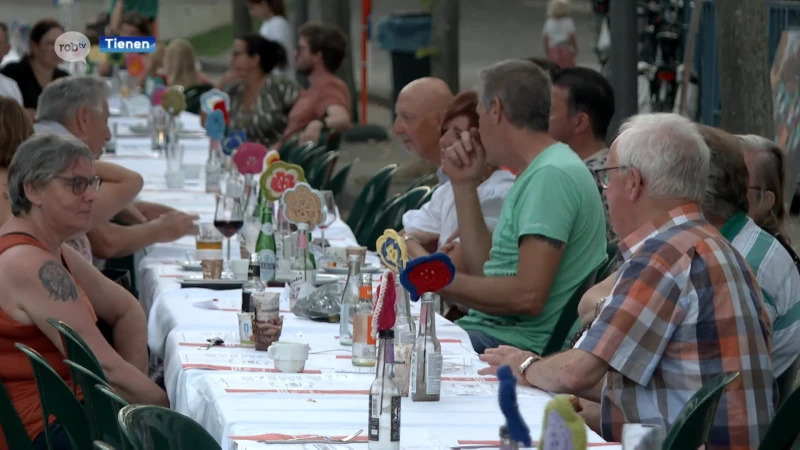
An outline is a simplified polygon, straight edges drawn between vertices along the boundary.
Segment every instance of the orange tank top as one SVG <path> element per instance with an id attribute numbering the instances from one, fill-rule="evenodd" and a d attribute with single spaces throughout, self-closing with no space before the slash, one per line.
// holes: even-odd
<path id="1" fill-rule="evenodd" d="M 0 377 L 8 392 L 11 400 L 20 417 L 31 440 L 44 431 L 44 423 L 37 389 L 28 357 L 15 347 L 15 343 L 22 343 L 39 352 L 55 371 L 71 386 L 71 375 L 68 366 L 63 363 L 64 357 L 58 349 L 36 325 L 22 324 L 12 318 L 0 307 Z M 12 233 L 0 237 L 0 254 L 10 248 L 21 245 L 29 245 L 47 250 L 39 241 L 27 234 Z M 79 296 L 86 306 L 94 322 L 96 322 L 96 315 L 84 291 L 78 286 Z M 7 450 L 5 439 L 0 429 L 0 450 Z M 66 262 L 62 257 L 62 262 L 69 271 Z"/>

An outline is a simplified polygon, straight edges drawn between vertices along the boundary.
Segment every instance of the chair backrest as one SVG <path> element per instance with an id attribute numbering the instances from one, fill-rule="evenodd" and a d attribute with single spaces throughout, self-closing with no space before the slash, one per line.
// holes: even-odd
<path id="1" fill-rule="evenodd" d="M 432 174 L 425 175 L 418 178 L 413 182 L 409 188 L 409 190 L 413 189 L 420 186 L 429 186 L 435 185 L 438 181 L 438 176 L 434 173 Z"/>
<path id="2" fill-rule="evenodd" d="M 338 197 L 340 193 L 344 190 L 351 168 L 360 161 L 356 159 L 342 166 L 331 178 L 324 186 L 324 190 L 328 190 L 333 191 L 334 197 Z"/>
<path id="3" fill-rule="evenodd" d="M 117 394 L 110 386 L 103 384 L 97 384 L 93 387 L 98 394 L 107 401 L 99 403 L 99 407 L 103 408 L 105 414 L 109 416 L 114 422 L 113 428 L 119 434 L 118 447 L 123 450 L 129 450 L 134 449 L 133 445 L 124 434 L 121 429 L 117 418 L 120 410 L 129 404 Z M 109 442 L 115 442 L 113 437 L 109 437 Z"/>
<path id="4" fill-rule="evenodd" d="M 120 433 L 116 416 L 120 407 L 107 395 L 98 391 L 96 386 L 100 385 L 110 389 L 109 385 L 87 369 L 72 361 L 65 360 L 66 364 L 70 366 L 76 384 L 80 385 L 83 395 L 83 404 L 90 424 L 93 428 L 93 438 L 102 440 L 119 448 L 125 447 Z"/>
<path id="5" fill-rule="evenodd" d="M 195 114 L 199 114 L 201 109 L 200 100 L 203 94 L 213 89 L 213 85 L 209 84 L 202 84 L 185 88 L 184 92 L 186 103 L 186 111 Z"/>
<path id="6" fill-rule="evenodd" d="M 309 170 L 306 171 L 306 178 L 309 184 L 315 189 L 322 189 L 327 183 L 332 170 L 338 159 L 339 155 L 339 151 L 331 151 L 318 156 L 309 166 Z"/>
<path id="7" fill-rule="evenodd" d="M 70 326 L 65 323 L 52 318 L 47 319 L 49 324 L 59 331 L 65 352 L 67 358 L 93 373 L 97 377 L 103 382 L 108 383 L 105 374 L 98 360 L 84 340 Z M 73 379 L 75 375 L 73 370 Z"/>
<path id="8" fill-rule="evenodd" d="M 95 441 L 94 440 L 93 445 L 94 450 L 115 450 L 117 449 L 113 446 L 105 442 L 99 441 Z"/>
<path id="9" fill-rule="evenodd" d="M 319 157 L 327 153 L 327 149 L 323 146 L 318 146 L 312 148 L 308 151 L 302 155 L 300 160 L 298 163 L 304 170 L 306 174 L 308 180 L 308 175 L 311 170 L 313 166 L 314 161 Z"/>
<path id="10" fill-rule="evenodd" d="M 392 179 L 398 168 L 397 164 L 391 164 L 379 170 L 366 184 L 357 198 L 354 206 L 348 218 L 347 223 L 357 238 L 361 235 L 361 230 L 368 216 L 374 213 L 381 204 L 385 201 Z M 359 241 L 359 245 L 366 245 L 366 242 Z"/>
<path id="11" fill-rule="evenodd" d="M 800 409 L 800 387 L 795 389 L 783 399 L 781 404 L 772 420 L 760 445 L 758 450 L 790 450 L 794 448 L 794 444 L 800 434 L 800 427 L 798 427 L 797 414 Z"/>
<path id="12" fill-rule="evenodd" d="M 118 417 L 120 427 L 133 445 L 136 450 L 221 450 L 220 446 L 212 436 L 201 426 L 189 417 L 175 411 L 157 406 L 137 405 L 129 405 L 120 410 Z"/>
<path id="13" fill-rule="evenodd" d="M 312 142 L 307 142 L 303 143 L 300 143 L 289 151 L 287 153 L 286 159 L 281 159 L 287 162 L 293 164 L 299 164 L 302 159 L 303 159 L 304 155 L 311 151 L 316 147 L 316 143 Z"/>
<path id="14" fill-rule="evenodd" d="M 55 371 L 38 352 L 23 344 L 18 343 L 14 346 L 29 357 L 41 404 L 43 418 L 46 424 L 51 415 L 56 417 L 66 432 L 74 450 L 81 450 L 91 448 L 92 444 L 90 425 L 83 407 L 67 384 Z M 49 446 L 53 444 L 49 426 L 45 427 L 45 435 Z"/>
<path id="15" fill-rule="evenodd" d="M 289 154 L 298 144 L 299 140 L 299 135 L 295 135 L 283 143 L 278 152 L 280 156 L 281 160 L 286 161 Z"/>
<path id="16" fill-rule="evenodd" d="M 395 195 L 380 206 L 373 216 L 376 220 L 372 221 L 367 218 L 366 222 L 362 228 L 360 235 L 357 235 L 357 239 L 361 245 L 365 246 L 371 251 L 376 251 L 376 240 L 383 234 L 386 229 L 392 228 L 396 218 L 403 205 L 403 197 L 399 195 Z"/>
<path id="17" fill-rule="evenodd" d="M 789 368 L 777 378 L 778 389 L 779 393 L 779 405 L 783 403 L 787 397 L 789 397 L 795 390 L 794 388 L 798 373 L 800 370 L 800 355 Z"/>
<path id="18" fill-rule="evenodd" d="M 0 428 L 3 432 L 7 448 L 17 450 L 33 450 L 33 446 L 22 421 L 19 416 L 1 380 L 0 381 Z"/>
<path id="19" fill-rule="evenodd" d="M 690 399 L 680 412 L 669 431 L 663 443 L 663 450 L 676 450 L 695 449 L 706 444 L 713 424 L 720 398 L 725 388 L 735 379 L 739 376 L 739 372 L 721 374 L 705 383 Z"/>
<path id="20" fill-rule="evenodd" d="M 596 269 L 587 276 L 566 304 L 557 320 L 550 338 L 543 351 L 541 356 L 545 356 L 562 351 L 565 344 L 571 336 L 570 333 L 578 317 L 578 305 L 585 292 L 595 284 L 597 276 L 598 270 Z"/>

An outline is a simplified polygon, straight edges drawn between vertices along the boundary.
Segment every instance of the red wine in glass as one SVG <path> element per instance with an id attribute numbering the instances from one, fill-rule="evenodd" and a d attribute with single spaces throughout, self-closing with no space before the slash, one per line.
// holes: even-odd
<path id="1" fill-rule="evenodd" d="M 241 220 L 215 220 L 214 223 L 215 228 L 224 236 L 229 239 L 237 233 L 243 227 L 244 221 L 240 219 Z"/>

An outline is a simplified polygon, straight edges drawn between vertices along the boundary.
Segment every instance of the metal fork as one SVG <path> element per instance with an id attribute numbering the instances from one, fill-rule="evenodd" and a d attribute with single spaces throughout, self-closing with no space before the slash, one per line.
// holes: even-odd
<path id="1" fill-rule="evenodd" d="M 336 439 L 326 436 L 313 436 L 301 437 L 277 441 L 258 441 L 259 443 L 268 444 L 285 444 L 289 443 L 296 444 L 341 444 L 348 443 L 363 433 L 364 429 L 359 429 L 359 430 L 344 438 L 340 439 Z"/>

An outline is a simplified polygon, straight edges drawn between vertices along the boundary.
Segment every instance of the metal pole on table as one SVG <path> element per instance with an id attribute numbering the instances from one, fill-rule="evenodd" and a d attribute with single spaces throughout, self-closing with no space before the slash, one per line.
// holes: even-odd
<path id="1" fill-rule="evenodd" d="M 613 140 L 621 123 L 638 112 L 637 72 L 638 56 L 637 13 L 637 0 L 611 0 L 610 15 L 611 50 L 611 81 L 615 94 L 616 113 L 608 134 L 609 138 Z"/>

